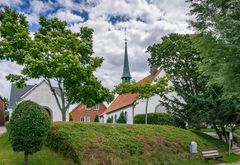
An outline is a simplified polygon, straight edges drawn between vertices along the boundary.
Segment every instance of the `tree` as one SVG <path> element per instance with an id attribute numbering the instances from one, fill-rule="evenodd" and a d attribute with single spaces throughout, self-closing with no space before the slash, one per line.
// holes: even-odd
<path id="1" fill-rule="evenodd" d="M 28 155 L 33 154 L 38 151 L 40 151 L 47 137 L 50 126 L 50 120 L 48 115 L 44 108 L 37 104 L 31 101 L 24 101 L 19 104 L 13 112 L 12 116 L 9 123 L 9 138 L 12 145 L 13 149 L 15 152 L 19 152 L 23 151 L 24 153 L 24 165 L 28 165 Z"/>
<path id="2" fill-rule="evenodd" d="M 99 122 L 99 116 L 97 114 L 94 120 L 94 122 Z"/>
<path id="3" fill-rule="evenodd" d="M 168 89 L 169 91 L 168 85 L 168 81 L 170 77 L 167 73 L 164 77 L 156 79 L 154 82 L 155 83 L 150 82 L 146 82 L 143 84 L 138 83 L 133 81 L 134 82 L 129 83 L 127 82 L 123 82 L 115 87 L 114 92 L 115 92 L 120 95 L 122 94 L 129 93 L 139 93 L 138 100 L 146 100 L 145 115 L 145 124 L 147 124 L 148 105 L 149 100 L 152 96 L 156 95 L 160 95 L 161 97 Z"/>
<path id="4" fill-rule="evenodd" d="M 2 39 L 1 42 L 0 54 L 2 54 L 2 58 L 14 61 L 23 66 L 23 68 L 20 75 L 9 74 L 6 78 L 19 87 L 25 86 L 25 81 L 31 78 L 41 78 L 46 80 L 56 100 L 58 106 L 62 113 L 62 120 L 66 122 L 66 113 L 71 104 L 81 102 L 89 106 L 95 105 L 104 101 L 111 101 L 113 96 L 108 89 L 102 86 L 101 82 L 97 80 L 93 73 L 96 69 L 100 67 L 103 60 L 102 58 L 92 56 L 93 52 L 92 43 L 93 45 L 92 36 L 93 30 L 86 27 L 81 28 L 79 33 L 74 33 L 67 28 L 67 23 L 64 21 L 60 21 L 56 18 L 47 20 L 46 18 L 40 16 L 39 29 L 34 35 L 33 40 L 29 36 L 29 28 L 25 16 L 17 13 L 9 8 L 4 8 L 6 9 L 0 12 L 0 31 Z M 61 95 L 58 95 L 53 85 L 54 81 L 59 89 Z"/>
<path id="5" fill-rule="evenodd" d="M 174 90 L 177 94 L 170 97 L 166 94 L 165 94 L 161 103 L 171 112 L 178 116 L 185 121 L 191 126 L 200 124 L 204 114 L 201 110 L 201 106 L 198 104 L 202 104 L 201 99 L 198 99 L 198 96 L 205 94 L 207 81 L 206 77 L 202 76 L 198 70 L 198 64 L 201 63 L 200 51 L 194 46 L 194 36 L 174 34 L 170 34 L 169 36 L 164 36 L 161 43 L 149 46 L 147 50 L 151 55 L 149 59 L 150 64 L 161 67 L 163 68 L 165 72 L 171 75 L 171 83 L 173 84 Z"/>
<path id="6" fill-rule="evenodd" d="M 125 116 L 124 112 L 121 112 L 118 119 L 117 119 L 116 123 L 126 123 L 127 121 L 126 114 Z"/>
<path id="7" fill-rule="evenodd" d="M 108 117 L 106 122 L 109 123 L 113 123 L 113 118 L 111 117 L 112 118 Z"/>
<path id="8" fill-rule="evenodd" d="M 209 78 L 201 73 L 198 69 L 198 66 L 202 64 L 203 60 L 201 56 L 201 52 L 198 48 L 199 35 L 187 35 L 171 34 L 162 38 L 162 42 L 149 47 L 148 50 L 151 54 L 149 61 L 152 65 L 161 66 L 169 74 L 171 75 L 171 81 L 176 92 L 177 96 L 168 97 L 166 94 L 161 102 L 168 110 L 188 123 L 189 126 L 193 127 L 197 127 L 204 123 L 212 125 L 218 134 L 220 139 L 226 138 L 226 132 L 225 127 L 234 124 L 237 126 L 239 125 L 239 110 L 237 107 L 239 102 L 236 98 L 232 99 L 222 98 L 223 93 L 222 88 L 216 85 L 208 85 Z M 228 107 L 232 107 L 232 111 L 227 111 Z M 232 120 L 234 115 L 236 120 Z"/>
<path id="9" fill-rule="evenodd" d="M 240 98 L 240 68 L 239 70 L 240 62 L 240 36 L 239 32 L 240 26 L 240 2 L 237 0 L 212 0 L 206 1 L 192 0 L 188 0 L 190 3 L 191 11 L 190 13 L 195 16 L 195 20 L 191 22 L 192 26 L 200 33 L 203 35 L 199 47 L 202 52 L 203 62 L 200 66 L 201 72 L 210 77 L 209 84 L 217 84 L 222 87 L 224 93 L 223 97 L 235 97 Z"/>

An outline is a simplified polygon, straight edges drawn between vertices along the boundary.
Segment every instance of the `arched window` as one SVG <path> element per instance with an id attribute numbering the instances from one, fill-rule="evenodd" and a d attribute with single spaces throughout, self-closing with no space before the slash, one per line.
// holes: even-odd
<path id="1" fill-rule="evenodd" d="M 48 107 L 44 106 L 44 108 L 49 116 L 50 120 L 53 121 L 53 117 L 51 109 Z"/>

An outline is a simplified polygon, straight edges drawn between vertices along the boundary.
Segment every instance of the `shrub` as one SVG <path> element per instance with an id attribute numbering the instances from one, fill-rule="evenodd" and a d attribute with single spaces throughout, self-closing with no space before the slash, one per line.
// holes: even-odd
<path id="1" fill-rule="evenodd" d="M 126 117 L 123 112 L 121 112 L 119 117 L 116 122 L 119 123 L 126 123 L 127 120 Z"/>
<path id="2" fill-rule="evenodd" d="M 31 101 L 22 101 L 16 108 L 13 112 L 9 123 L 9 138 L 14 151 L 19 152 L 23 151 L 24 153 L 24 164 L 27 165 L 28 163 L 28 155 L 40 151 L 47 137 L 50 126 L 50 120 L 48 115 L 44 108 L 39 105 L 38 104 Z"/>
<path id="3" fill-rule="evenodd" d="M 69 121 L 73 121 L 73 114 L 71 112 L 69 115 Z"/>
<path id="4" fill-rule="evenodd" d="M 178 127 L 185 128 L 185 123 L 179 118 L 174 116 L 174 115 L 167 113 L 149 113 L 148 116 L 148 124 L 166 125 L 169 125 Z M 139 114 L 134 117 L 134 123 L 137 124 L 144 124 L 145 122 L 145 114 Z"/>
<path id="5" fill-rule="evenodd" d="M 99 116 L 97 114 L 94 120 L 94 122 L 99 122 Z"/>
<path id="6" fill-rule="evenodd" d="M 4 111 L 5 122 L 9 121 L 9 112 L 8 111 Z"/>
<path id="7" fill-rule="evenodd" d="M 113 123 L 113 118 L 108 117 L 107 122 L 108 123 Z"/>

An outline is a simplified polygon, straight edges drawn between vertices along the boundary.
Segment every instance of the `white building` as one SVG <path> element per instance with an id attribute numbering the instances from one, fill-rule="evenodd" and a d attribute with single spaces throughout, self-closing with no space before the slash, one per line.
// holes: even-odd
<path id="1" fill-rule="evenodd" d="M 146 100 L 139 100 L 138 98 L 139 94 L 134 94 L 128 93 L 130 94 L 125 94 L 117 96 L 116 98 L 110 105 L 105 112 L 100 115 L 100 122 L 106 123 L 108 118 L 112 118 L 113 122 L 114 124 L 122 111 L 125 115 L 127 119 L 127 124 L 133 124 L 133 120 L 135 115 L 140 114 L 145 114 Z M 159 95 L 155 95 L 149 99 L 148 106 L 148 113 L 165 113 L 167 112 L 165 107 L 160 104 L 161 97 Z M 142 84 L 148 82 L 153 82 L 156 78 L 163 77 L 166 73 L 162 70 L 156 70 L 156 71 L 153 75 L 152 73 L 138 82 Z M 169 96 L 173 95 L 175 93 L 170 93 Z"/>
<path id="2" fill-rule="evenodd" d="M 44 107 L 45 109 L 48 113 L 52 121 L 56 122 L 57 121 L 62 121 L 62 114 L 58 106 L 55 98 L 53 95 L 47 82 L 43 80 L 41 83 L 34 85 L 28 85 L 25 87 L 21 89 L 17 89 L 15 85 L 13 84 L 12 83 L 10 97 L 9 108 L 10 116 L 13 111 L 18 103 L 25 100 L 30 100 L 35 102 Z M 60 96 L 60 92 L 58 88 L 55 88 L 55 90 L 59 99 L 61 100 Z M 67 112 L 67 121 L 69 117 L 69 113 L 71 108 L 69 108 L 69 110 Z"/>
<path id="3" fill-rule="evenodd" d="M 113 121 L 114 124 L 122 111 L 125 115 L 127 119 L 127 124 L 133 124 L 134 116 L 138 114 L 145 114 L 146 100 L 140 100 L 138 99 L 139 95 L 138 94 L 134 94 L 128 93 L 130 94 L 125 94 L 117 96 L 113 102 L 110 105 L 105 112 L 100 115 L 100 122 L 105 123 L 106 123 L 108 118 L 111 118 Z M 161 99 L 159 95 L 155 95 L 149 99 L 148 106 L 148 113 L 166 113 L 167 111 L 165 107 L 160 104 Z M 155 67 L 151 67 L 151 71 L 150 75 L 149 75 L 138 82 L 138 83 L 142 84 L 148 82 L 152 83 L 154 80 L 160 77 L 163 77 L 165 74 L 164 70 L 158 69 Z M 132 77 L 131 77 L 129 69 L 128 58 L 127 46 L 127 42 L 125 39 L 125 45 L 124 64 L 123 69 L 122 80 L 126 82 L 130 82 Z M 176 93 L 172 93 L 168 94 L 168 97 L 176 96 Z"/>

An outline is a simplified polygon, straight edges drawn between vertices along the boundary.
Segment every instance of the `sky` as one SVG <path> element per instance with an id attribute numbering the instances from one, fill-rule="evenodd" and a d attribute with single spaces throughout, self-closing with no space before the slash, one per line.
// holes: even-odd
<path id="1" fill-rule="evenodd" d="M 193 19 L 189 14 L 189 5 L 183 0 L 0 0 L 0 9 L 2 10 L 4 6 L 8 6 L 25 15 L 29 23 L 30 33 L 32 37 L 39 27 L 39 16 L 44 16 L 49 19 L 56 17 L 61 20 L 67 21 L 69 30 L 70 29 L 74 32 L 78 32 L 81 27 L 86 26 L 94 29 L 93 38 L 94 56 L 99 56 L 104 58 L 104 61 L 101 67 L 97 70 L 95 74 L 102 82 L 104 86 L 110 89 L 121 82 L 122 67 L 123 67 L 125 28 L 128 41 L 128 50 L 130 70 L 133 79 L 139 80 L 148 75 L 150 70 L 147 59 L 151 56 L 146 51 L 147 47 L 156 43 L 160 43 L 162 37 L 171 33 L 177 33 L 184 34 L 194 32 L 189 27 L 188 20 Z M 0 61 L 0 96 L 9 98 L 11 85 L 4 77 L 10 73 L 20 73 L 21 67 L 12 62 Z M 39 80 L 30 80 L 27 84 L 31 84 L 39 82 Z"/>

